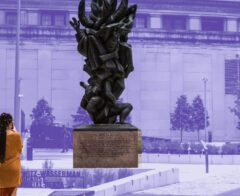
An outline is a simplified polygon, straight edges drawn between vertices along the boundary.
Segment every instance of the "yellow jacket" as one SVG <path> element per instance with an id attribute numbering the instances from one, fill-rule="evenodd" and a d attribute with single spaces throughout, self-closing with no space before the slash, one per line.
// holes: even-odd
<path id="1" fill-rule="evenodd" d="M 7 130 L 6 148 L 6 152 L 5 161 L 3 164 L 0 164 L 0 188 L 4 188 L 17 187 L 21 184 L 22 180 L 21 172 L 21 168 L 20 157 L 22 149 L 22 142 L 21 135 L 17 132 Z"/>

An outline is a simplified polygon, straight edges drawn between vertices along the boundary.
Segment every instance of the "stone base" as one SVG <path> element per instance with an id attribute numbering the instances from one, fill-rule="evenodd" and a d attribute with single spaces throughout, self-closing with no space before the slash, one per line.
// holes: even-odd
<path id="1" fill-rule="evenodd" d="M 99 125 L 95 125 L 83 126 L 79 128 L 74 128 L 74 136 L 73 143 L 74 141 L 73 151 L 74 149 L 73 156 L 74 154 L 73 167 L 76 168 L 126 168 L 138 167 L 138 152 L 140 141 L 140 131 L 135 127 L 129 124 L 101 124 Z"/>

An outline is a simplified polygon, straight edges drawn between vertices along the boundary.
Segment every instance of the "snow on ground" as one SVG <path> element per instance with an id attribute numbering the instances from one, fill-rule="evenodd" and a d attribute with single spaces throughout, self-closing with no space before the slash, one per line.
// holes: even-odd
<path id="1" fill-rule="evenodd" d="M 48 189 L 32 188 L 18 188 L 17 192 L 17 196 L 47 196 L 51 193 L 54 191 L 52 189 Z"/>
<path id="2" fill-rule="evenodd" d="M 180 183 L 176 184 L 149 190 L 141 191 L 133 195 L 151 195 L 149 194 L 156 195 L 187 195 L 198 196 L 196 195 L 203 196 L 210 196 L 219 194 L 228 191 L 238 188 L 240 188 L 240 166 L 234 165 L 210 165 L 210 172 L 206 175 L 204 165 L 186 165 L 170 164 L 166 165 L 156 164 L 156 167 L 164 168 L 168 168 L 175 167 L 180 169 Z M 148 164 L 151 168 L 153 164 Z M 240 191 L 238 195 L 240 196 Z M 232 196 L 231 194 L 227 196 Z"/>
<path id="3" fill-rule="evenodd" d="M 240 188 L 240 166 L 236 165 L 210 165 L 209 170 L 209 174 L 205 174 L 205 165 L 174 164 L 149 164 L 151 163 L 143 164 L 145 163 L 139 165 L 139 168 L 157 168 L 163 170 L 174 168 L 179 168 L 180 172 L 180 183 L 163 187 L 138 192 L 133 194 L 137 196 L 144 195 L 192 195 L 196 196 L 215 195 L 228 191 L 235 189 Z M 61 149 L 57 149 L 52 151 L 47 150 L 47 151 L 42 150 L 37 152 L 34 157 L 40 160 L 28 161 L 23 160 L 21 165 L 25 168 L 34 169 L 42 169 L 43 162 L 47 159 L 55 159 L 53 162 L 53 169 L 71 169 L 73 164 L 72 157 L 72 151 L 65 153 L 61 153 Z M 35 195 L 46 196 L 54 190 L 48 189 L 37 189 L 19 188 L 18 192 L 18 196 L 30 196 Z M 228 194 L 224 196 L 234 196 L 230 193 L 231 195 Z M 240 193 L 235 196 L 240 196 Z"/>

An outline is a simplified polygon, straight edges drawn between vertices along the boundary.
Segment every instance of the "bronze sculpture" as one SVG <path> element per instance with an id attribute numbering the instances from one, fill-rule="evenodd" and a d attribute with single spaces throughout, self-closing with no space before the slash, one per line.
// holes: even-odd
<path id="1" fill-rule="evenodd" d="M 91 5 L 91 11 L 89 16 L 86 16 L 85 7 L 85 0 L 81 0 L 79 4 L 78 13 L 78 21 L 75 17 L 70 22 L 71 26 L 76 30 L 76 39 L 78 43 L 78 49 L 79 53 L 86 57 L 83 70 L 88 73 L 90 77 L 87 84 L 80 82 L 80 85 L 86 90 L 81 102 L 81 105 L 89 114 L 95 124 L 109 124 L 116 123 L 118 115 L 119 117 L 119 123 L 125 123 L 126 118 L 132 109 L 132 105 L 129 103 L 121 103 L 117 101 L 125 88 L 124 79 L 128 77 L 129 73 L 134 70 L 132 59 L 132 52 L 131 45 L 127 43 L 129 34 L 132 28 L 136 13 L 137 5 L 128 6 L 128 0 L 121 0 L 119 7 L 117 9 L 117 0 L 92 0 Z M 80 28 L 81 24 L 85 29 Z"/>

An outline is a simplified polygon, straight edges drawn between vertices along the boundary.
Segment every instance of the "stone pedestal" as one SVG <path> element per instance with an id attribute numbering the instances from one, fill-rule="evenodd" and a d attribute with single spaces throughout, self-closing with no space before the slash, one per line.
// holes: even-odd
<path id="1" fill-rule="evenodd" d="M 83 126 L 79 128 L 74 128 L 74 134 L 73 138 L 74 146 L 73 145 L 74 150 L 73 154 L 74 156 L 73 167 L 76 168 L 125 168 L 138 167 L 138 151 L 141 147 L 140 140 L 141 142 L 140 136 L 141 138 L 140 132 L 137 128 L 131 125 L 127 124 L 102 124 L 96 125 Z"/>

